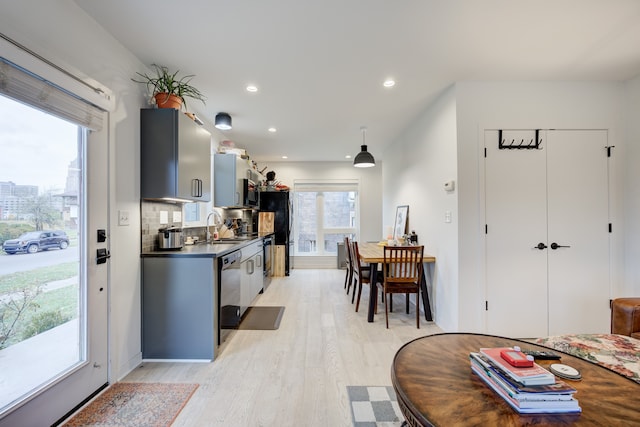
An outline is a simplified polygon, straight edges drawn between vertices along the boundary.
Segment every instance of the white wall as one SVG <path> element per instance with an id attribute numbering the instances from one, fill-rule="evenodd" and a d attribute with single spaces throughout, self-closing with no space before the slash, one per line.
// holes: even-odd
<path id="1" fill-rule="evenodd" d="M 425 252 L 436 257 L 436 262 L 430 273 L 432 280 L 431 301 L 435 322 L 445 330 L 455 330 L 457 325 L 458 239 L 458 196 L 457 189 L 451 192 L 444 191 L 444 183 L 451 180 L 457 181 L 457 151 L 455 87 L 450 87 L 411 124 L 384 154 L 383 173 L 383 223 L 385 227 L 393 225 L 397 205 L 409 205 L 409 230 L 415 230 L 421 244 L 425 245 Z M 445 211 L 452 212 L 451 223 L 445 223 Z"/>
<path id="2" fill-rule="evenodd" d="M 463 82 L 457 84 L 459 212 L 459 281 L 458 285 L 459 309 L 458 329 L 462 331 L 484 331 L 484 288 L 483 187 L 482 182 L 483 160 L 480 154 L 483 128 L 564 129 L 608 129 L 609 144 L 616 146 L 612 162 L 611 201 L 611 214 L 614 230 L 612 237 L 612 296 L 619 294 L 624 286 L 624 268 L 623 245 L 625 233 L 622 200 L 630 194 L 624 194 L 622 176 L 625 165 L 626 150 L 623 98 L 624 85 L 620 83 L 554 82 L 505 82 L 485 83 Z M 579 152 L 575 160 L 579 163 Z"/>

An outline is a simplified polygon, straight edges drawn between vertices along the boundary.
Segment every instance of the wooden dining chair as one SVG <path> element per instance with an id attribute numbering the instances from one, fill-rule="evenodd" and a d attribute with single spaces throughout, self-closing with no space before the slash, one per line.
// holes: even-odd
<path id="1" fill-rule="evenodd" d="M 383 279 L 379 285 L 384 296 L 385 306 L 386 327 L 389 327 L 388 319 L 389 307 L 389 302 L 394 293 L 403 293 L 408 295 L 412 293 L 416 293 L 416 325 L 419 330 L 419 322 L 420 312 L 419 308 L 420 290 L 420 282 L 422 275 L 424 246 L 384 246 Z"/>
<path id="2" fill-rule="evenodd" d="M 361 262 L 358 247 L 357 241 L 352 241 L 352 257 L 354 264 L 354 277 L 356 281 L 354 284 L 354 293 L 352 297 L 352 304 L 354 299 L 356 296 L 356 283 L 357 285 L 357 295 L 356 306 L 355 311 L 358 312 L 362 289 L 362 284 L 367 284 L 371 285 L 370 269 L 368 264 L 365 265 Z"/>
<path id="3" fill-rule="evenodd" d="M 344 243 L 346 255 L 346 271 L 344 287 L 346 290 L 347 295 L 349 295 L 350 289 L 353 282 L 354 272 L 354 267 L 352 257 L 351 244 L 351 240 L 346 235 L 344 238 Z"/>

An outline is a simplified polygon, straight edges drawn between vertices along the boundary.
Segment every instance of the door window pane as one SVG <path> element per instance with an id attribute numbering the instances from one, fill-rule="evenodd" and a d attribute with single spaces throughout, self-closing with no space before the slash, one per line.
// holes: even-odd
<path id="1" fill-rule="evenodd" d="M 324 217 L 324 228 L 337 228 L 354 227 L 355 213 L 355 192 L 323 192 L 323 199 L 324 207 L 323 211 Z"/>
<path id="2" fill-rule="evenodd" d="M 0 219 L 0 346 L 0 414 L 22 399 L 48 384 L 81 362 L 85 352 L 81 315 L 83 309 L 80 284 L 79 243 L 82 239 L 79 234 L 81 187 L 81 142 L 83 130 L 75 125 L 0 95 Z"/>
<path id="3" fill-rule="evenodd" d="M 317 220 L 317 192 L 295 192 L 296 204 L 296 209 L 293 211 L 296 212 L 295 243 L 297 249 L 296 253 L 304 253 L 309 254 L 317 252 L 317 231 L 318 227 Z"/>

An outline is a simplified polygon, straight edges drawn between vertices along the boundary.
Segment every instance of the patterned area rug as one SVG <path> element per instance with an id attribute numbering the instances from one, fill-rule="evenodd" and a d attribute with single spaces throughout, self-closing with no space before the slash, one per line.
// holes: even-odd
<path id="1" fill-rule="evenodd" d="M 396 396 L 392 386 L 347 386 L 347 390 L 349 398 L 353 422 L 354 427 L 398 427 L 402 425 L 404 419 L 398 405 Z"/>
<path id="2" fill-rule="evenodd" d="M 118 382 L 108 388 L 66 422 L 62 426 L 69 427 L 83 426 L 118 427 L 169 427 L 197 388 L 197 384 L 140 383 L 139 383 Z"/>

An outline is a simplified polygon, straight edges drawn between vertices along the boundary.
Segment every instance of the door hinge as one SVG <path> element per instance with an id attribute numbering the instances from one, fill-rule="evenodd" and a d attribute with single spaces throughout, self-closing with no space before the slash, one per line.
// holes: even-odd
<path id="1" fill-rule="evenodd" d="M 607 157 L 611 157 L 611 149 L 615 147 L 616 146 L 606 146 L 607 152 Z"/>
<path id="2" fill-rule="evenodd" d="M 609 223 L 608 225 L 608 229 L 609 233 L 612 233 L 612 223 Z"/>

